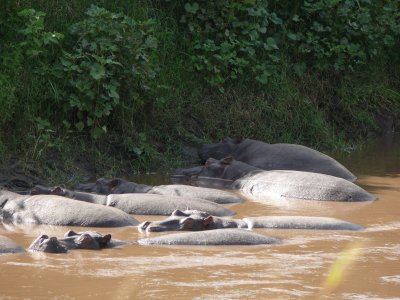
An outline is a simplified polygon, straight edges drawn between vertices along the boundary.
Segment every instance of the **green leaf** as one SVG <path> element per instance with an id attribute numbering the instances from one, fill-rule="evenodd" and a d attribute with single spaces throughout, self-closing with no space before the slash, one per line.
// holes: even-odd
<path id="1" fill-rule="evenodd" d="M 266 41 L 267 41 L 268 48 L 271 49 L 279 49 L 274 38 L 270 37 L 268 37 Z"/>
<path id="2" fill-rule="evenodd" d="M 148 36 L 145 41 L 145 43 L 147 47 L 152 49 L 156 49 L 158 45 L 158 42 L 156 38 L 152 36 Z"/>
<path id="3" fill-rule="evenodd" d="M 293 69 L 296 74 L 296 75 L 301 76 L 305 73 L 306 69 L 307 68 L 305 63 L 303 61 L 302 63 L 298 63 L 293 66 Z"/>
<path id="4" fill-rule="evenodd" d="M 106 71 L 104 67 L 104 66 L 101 65 L 97 63 L 93 63 L 90 68 L 90 75 L 93 79 L 98 80 L 99 80 L 105 76 Z"/>
<path id="5" fill-rule="evenodd" d="M 189 3 L 186 3 L 184 7 L 187 12 L 193 14 L 194 14 L 199 10 L 199 6 L 197 2 L 195 2 L 192 4 L 188 2 Z"/>
<path id="6" fill-rule="evenodd" d="M 280 18 L 276 15 L 277 14 L 273 12 L 272 14 L 271 12 L 270 19 L 272 22 L 273 23 L 277 25 L 281 25 L 283 23 L 281 18 Z"/>
<path id="7" fill-rule="evenodd" d="M 75 127 L 79 130 L 77 131 L 82 131 L 84 128 L 84 123 L 81 121 L 77 123 L 76 122 Z"/>

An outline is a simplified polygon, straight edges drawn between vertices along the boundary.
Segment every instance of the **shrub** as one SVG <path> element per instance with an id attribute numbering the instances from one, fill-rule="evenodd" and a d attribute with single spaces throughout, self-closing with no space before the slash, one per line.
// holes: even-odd
<path id="1" fill-rule="evenodd" d="M 156 76 L 156 67 L 151 59 L 152 53 L 157 48 L 157 41 L 152 34 L 152 19 L 140 23 L 120 13 L 113 13 L 105 9 L 93 5 L 86 11 L 88 18 L 73 25 L 70 31 L 76 42 L 71 51 L 65 50 L 60 61 L 61 76 L 67 78 L 65 111 L 77 112 L 77 120 L 75 125 L 78 130 L 89 128 L 95 138 L 106 132 L 106 119 L 112 112 L 116 106 L 121 105 L 123 100 L 129 106 L 139 109 L 143 98 L 151 87 L 150 81 Z"/>

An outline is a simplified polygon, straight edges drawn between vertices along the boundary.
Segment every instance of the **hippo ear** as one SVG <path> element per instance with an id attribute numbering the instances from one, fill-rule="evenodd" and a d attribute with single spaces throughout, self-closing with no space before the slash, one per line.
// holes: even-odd
<path id="1" fill-rule="evenodd" d="M 233 159 L 233 157 L 231 156 L 227 156 L 229 157 L 226 157 L 221 160 L 221 164 L 228 165 L 230 165 L 232 163 Z"/>
<path id="2" fill-rule="evenodd" d="M 54 188 L 53 188 L 50 193 L 54 195 L 58 195 L 63 196 L 65 195 L 65 191 L 59 186 L 58 186 Z"/>
<path id="3" fill-rule="evenodd" d="M 110 242 L 111 238 L 111 234 L 107 234 L 103 236 L 101 240 L 101 244 L 105 246 L 106 244 Z"/>
<path id="4" fill-rule="evenodd" d="M 76 231 L 70 230 L 64 234 L 65 237 L 69 237 L 78 235 L 78 233 L 74 232 Z"/>
<path id="5" fill-rule="evenodd" d="M 193 218 L 189 217 L 188 217 L 184 219 L 180 222 L 180 223 L 184 225 L 184 228 L 189 229 L 193 228 L 195 222 Z"/>
<path id="6" fill-rule="evenodd" d="M 209 227 L 210 225 L 214 223 L 214 220 L 212 216 L 210 215 L 204 219 L 203 220 L 203 224 L 205 228 Z"/>

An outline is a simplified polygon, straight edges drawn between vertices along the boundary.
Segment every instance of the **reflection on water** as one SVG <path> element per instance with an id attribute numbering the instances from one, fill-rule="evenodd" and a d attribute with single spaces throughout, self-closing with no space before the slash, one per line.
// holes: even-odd
<path id="1" fill-rule="evenodd" d="M 0 298 L 35 298 L 80 299 L 104 298 L 117 299 L 137 298 L 218 299 L 312 299 L 320 297 L 328 299 L 399 299 L 400 293 L 400 189 L 400 138 L 379 141 L 338 159 L 359 177 L 358 183 L 380 199 L 369 203 L 340 203 L 308 201 L 264 204 L 251 201 L 229 207 L 237 212 L 237 218 L 266 215 L 303 215 L 335 217 L 365 226 L 366 230 L 357 232 L 256 229 L 258 233 L 279 237 L 283 240 L 283 244 L 264 246 L 224 246 L 220 247 L 190 246 L 150 246 L 130 245 L 123 248 L 98 251 L 75 250 L 65 254 L 26 253 L 0 256 Z M 26 248 L 34 238 L 43 233 L 60 237 L 70 228 L 47 226 L 0 226 L 0 234 L 10 237 Z M 340 256 L 355 245 L 360 249 L 351 257 L 351 264 L 343 269 L 334 288 L 326 288 L 326 280 L 335 273 L 332 266 L 340 265 Z M 109 229 L 94 229 L 106 233 L 111 233 L 114 239 L 133 241 L 147 236 L 132 228 L 113 228 Z M 165 176 L 155 182 L 141 181 L 150 184 L 167 183 Z M 136 216 L 141 222 L 150 216 Z M 163 217 L 150 217 L 157 220 Z"/>

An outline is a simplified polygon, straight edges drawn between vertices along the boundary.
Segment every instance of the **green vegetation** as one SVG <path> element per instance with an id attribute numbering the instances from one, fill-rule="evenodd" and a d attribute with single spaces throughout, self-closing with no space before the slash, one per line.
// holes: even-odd
<path id="1" fill-rule="evenodd" d="M 160 1 L 82 1 L 2 0 L 0 4 L 0 154 L 4 165 L 17 158 L 19 167 L 55 182 L 63 176 L 72 182 L 76 179 L 77 165 L 87 165 L 86 169 L 97 176 L 123 175 L 141 171 L 175 167 L 185 164 L 182 148 L 220 139 L 226 136 L 241 136 L 272 142 L 301 143 L 324 151 L 341 150 L 368 137 L 381 134 L 386 126 L 399 128 L 400 110 L 400 3 L 396 0 L 379 1 L 365 0 L 318 0 L 296 1 L 259 0 L 233 1 L 178 0 Z"/>

